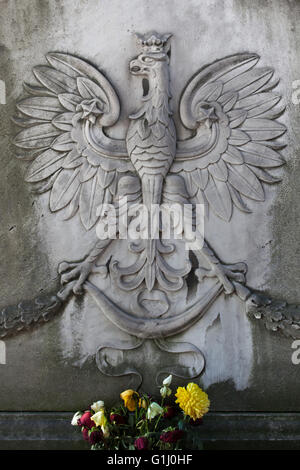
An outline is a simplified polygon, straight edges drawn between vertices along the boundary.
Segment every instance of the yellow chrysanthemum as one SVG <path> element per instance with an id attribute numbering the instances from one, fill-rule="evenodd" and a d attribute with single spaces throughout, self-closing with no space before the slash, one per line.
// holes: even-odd
<path id="1" fill-rule="evenodd" d="M 193 383 L 189 383 L 186 388 L 184 387 L 178 387 L 177 391 L 175 395 L 177 397 L 176 404 L 177 402 L 186 415 L 190 416 L 194 421 L 204 416 L 209 410 L 210 400 L 209 402 L 208 396 L 197 384 Z"/>

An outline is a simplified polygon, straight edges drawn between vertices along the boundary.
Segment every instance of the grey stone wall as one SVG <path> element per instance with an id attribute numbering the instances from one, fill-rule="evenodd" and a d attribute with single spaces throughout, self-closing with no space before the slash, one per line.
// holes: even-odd
<path id="1" fill-rule="evenodd" d="M 110 130 L 113 137 L 123 138 L 128 124 L 127 115 L 138 106 L 139 95 L 129 74 L 128 62 L 137 52 L 133 31 L 144 32 L 154 29 L 161 33 L 172 32 L 171 73 L 174 117 L 181 139 L 187 135 L 179 122 L 177 110 L 180 94 L 187 81 L 202 66 L 224 56 L 247 51 L 261 55 L 261 64 L 273 67 L 280 81 L 276 91 L 282 94 L 287 109 L 280 119 L 287 127 L 286 140 L 289 146 L 282 152 L 288 163 L 279 172 L 283 177 L 283 183 L 266 188 L 266 200 L 263 204 L 249 201 L 253 214 L 235 214 L 229 225 L 210 215 L 206 228 L 213 246 L 226 262 L 246 261 L 248 265 L 248 285 L 269 295 L 296 304 L 299 300 L 299 176 L 299 132 L 300 106 L 292 103 L 293 81 L 300 79 L 299 31 L 300 5 L 298 1 L 278 0 L 269 1 L 163 0 L 82 0 L 78 1 L 28 0 L 23 1 L 1 0 L 0 41 L 0 79 L 5 81 L 7 93 L 6 104 L 0 104 L 0 163 L 1 173 L 0 196 L 0 267 L 1 307 L 58 289 L 57 264 L 63 260 L 81 259 L 92 246 L 93 238 L 75 219 L 64 221 L 48 211 L 48 194 L 38 197 L 30 193 L 24 179 L 26 164 L 17 160 L 11 141 L 17 130 L 10 118 L 14 115 L 16 100 L 22 96 L 22 82 L 31 80 L 33 66 L 46 62 L 43 56 L 50 51 L 67 52 L 89 60 L 108 76 L 119 94 L 122 104 L 120 121 Z M 124 340 L 128 337 L 102 315 L 89 296 L 70 300 L 62 313 L 46 325 L 6 340 L 6 364 L 0 365 L 0 411 L 73 411 L 97 399 L 116 400 L 120 390 L 137 386 L 136 377 L 103 377 L 93 360 L 97 349 L 108 339 Z M 195 326 L 175 339 L 194 342 L 206 356 L 206 369 L 200 381 L 208 392 L 214 411 L 269 411 L 288 412 L 299 410 L 300 365 L 292 364 L 292 339 L 267 331 L 261 323 L 247 320 L 243 303 L 236 298 L 232 299 L 221 297 Z M 157 367 L 155 356 L 146 356 L 145 352 L 136 360 L 149 369 L 144 385 L 153 392 L 157 391 L 152 375 Z"/>

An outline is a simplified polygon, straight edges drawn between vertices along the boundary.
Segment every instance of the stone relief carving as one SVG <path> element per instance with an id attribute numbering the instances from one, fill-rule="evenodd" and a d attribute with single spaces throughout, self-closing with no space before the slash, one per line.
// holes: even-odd
<path id="1" fill-rule="evenodd" d="M 50 53 L 46 56 L 48 65 L 34 67 L 33 72 L 39 85 L 24 85 L 29 96 L 19 102 L 16 123 L 23 128 L 13 140 L 19 151 L 18 158 L 31 161 L 25 179 L 37 193 L 50 192 L 49 209 L 53 212 L 63 211 L 66 220 L 78 213 L 85 230 L 90 230 L 103 221 L 108 214 L 97 211 L 100 204 L 111 203 L 117 208 L 117 217 L 121 218 L 125 196 L 129 207 L 142 202 L 149 210 L 153 204 L 191 204 L 190 219 L 196 231 L 195 204 L 203 204 L 225 222 L 230 222 L 234 210 L 251 212 L 246 203 L 247 198 L 262 203 L 265 197 L 263 184 L 272 184 L 281 181 L 269 172 L 285 163 L 279 151 L 286 146 L 278 140 L 286 131 L 286 127 L 276 120 L 285 109 L 277 105 L 282 97 L 272 91 L 278 82 L 272 81 L 273 69 L 257 67 L 259 55 L 242 53 L 229 56 L 203 67 L 186 85 L 180 98 L 179 113 L 183 126 L 190 131 L 190 138 L 181 141 L 177 138 L 170 105 L 170 34 L 152 33 L 144 36 L 137 35 L 141 53 L 130 64 L 131 75 L 142 79 L 143 91 L 140 108 L 129 116 L 130 122 L 124 141 L 109 137 L 106 130 L 118 121 L 120 110 L 119 99 L 112 85 L 93 65 L 70 54 Z M 246 284 L 247 265 L 243 263 L 223 264 L 207 240 L 187 251 L 180 240 L 163 240 L 159 226 L 159 236 L 136 240 L 97 239 L 91 252 L 80 262 L 63 261 L 58 268 L 63 288 L 53 296 L 41 302 L 5 309 L 0 314 L 0 338 L 55 315 L 70 294 L 81 295 L 87 292 L 92 296 L 105 316 L 122 330 L 142 340 L 154 339 L 159 348 L 171 352 L 175 347 L 167 338 L 190 327 L 201 318 L 219 295 L 236 295 L 245 302 L 250 316 L 267 308 L 263 316 L 267 325 L 271 322 L 280 322 L 280 329 L 296 332 L 299 327 L 299 316 L 285 311 L 280 319 L 271 312 L 273 303 L 253 292 Z M 105 345 L 98 351 L 97 362 L 102 373 L 110 373 L 101 358 L 112 346 Z M 201 352 L 197 350 L 199 362 L 194 372 L 198 376 L 205 365 Z M 197 284 L 192 296 L 189 280 L 191 274 Z M 124 364 L 122 375 L 128 372 Z"/>

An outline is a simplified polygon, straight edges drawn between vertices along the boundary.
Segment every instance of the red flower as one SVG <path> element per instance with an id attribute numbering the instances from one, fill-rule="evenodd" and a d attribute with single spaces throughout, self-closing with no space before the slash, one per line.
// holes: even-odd
<path id="1" fill-rule="evenodd" d="M 176 429 L 172 431 L 168 431 L 164 433 L 160 436 L 160 440 L 166 443 L 175 443 L 183 437 L 184 433 L 182 430 Z"/>
<path id="2" fill-rule="evenodd" d="M 175 408 L 171 406 L 167 406 L 167 411 L 164 413 L 163 418 L 168 419 L 169 419 L 175 416 L 176 412 Z"/>
<path id="3" fill-rule="evenodd" d="M 89 442 L 93 445 L 103 440 L 103 434 L 101 430 L 94 430 L 96 431 L 92 431 L 89 436 Z"/>
<path id="4" fill-rule="evenodd" d="M 203 419 L 201 418 L 196 419 L 195 421 L 192 419 L 191 418 L 189 424 L 192 426 L 198 426 L 203 424 Z"/>
<path id="5" fill-rule="evenodd" d="M 90 431 L 86 428 L 83 428 L 82 431 L 82 433 L 84 440 L 89 441 L 89 437 L 88 432 Z"/>
<path id="6" fill-rule="evenodd" d="M 147 438 L 145 437 L 140 437 L 135 440 L 134 445 L 137 450 L 147 450 L 149 445 L 149 442 Z"/>
<path id="7" fill-rule="evenodd" d="M 83 426 L 89 429 L 90 429 L 95 426 L 95 424 L 91 419 L 92 414 L 91 413 L 90 411 L 86 411 L 81 417 L 78 421 L 78 425 Z"/>
<path id="8" fill-rule="evenodd" d="M 122 415 L 114 413 L 113 412 L 110 416 L 110 420 L 113 424 L 114 421 L 116 424 L 124 424 L 126 423 L 125 419 Z"/>

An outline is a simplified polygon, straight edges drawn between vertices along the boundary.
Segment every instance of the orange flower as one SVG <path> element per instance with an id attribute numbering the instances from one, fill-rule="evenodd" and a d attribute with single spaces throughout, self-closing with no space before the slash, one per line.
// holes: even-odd
<path id="1" fill-rule="evenodd" d="M 131 389 L 127 389 L 129 390 L 126 390 L 120 394 L 121 399 L 124 401 L 124 404 L 127 409 L 132 412 L 135 411 L 137 405 L 138 397 L 139 399 L 139 394 L 135 391 Z"/>

